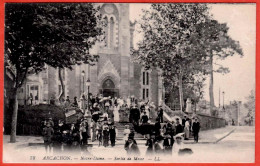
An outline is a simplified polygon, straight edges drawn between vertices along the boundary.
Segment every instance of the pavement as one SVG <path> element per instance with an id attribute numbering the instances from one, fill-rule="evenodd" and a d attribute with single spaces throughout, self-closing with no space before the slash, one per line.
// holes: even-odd
<path id="1" fill-rule="evenodd" d="M 225 127 L 216 129 L 208 130 L 204 130 L 199 133 L 199 140 L 198 144 L 203 144 L 216 143 L 230 134 L 235 131 L 236 127 L 237 126 L 227 126 Z M 27 146 L 41 145 L 43 142 L 43 138 L 40 136 L 17 136 L 16 146 Z M 195 143 L 192 137 L 188 140 L 183 140 L 184 144 L 191 144 Z M 9 140 L 10 136 L 8 135 L 4 135 L 4 143 L 9 143 Z M 136 140 L 138 140 L 139 144 L 145 144 L 146 140 L 144 138 L 142 139 L 140 138 Z M 121 139 L 121 137 L 117 140 L 117 144 L 123 145 L 124 144 L 124 140 Z M 94 145 L 98 145 L 98 143 L 97 141 L 93 142 L 89 141 L 89 144 Z"/>
<path id="2" fill-rule="evenodd" d="M 210 130 L 206 130 L 200 131 L 199 136 L 199 140 L 198 144 L 205 144 L 216 143 L 220 141 L 229 135 L 233 132 L 235 131 L 237 126 L 228 126 L 224 127 Z M 188 139 L 190 140 L 184 140 L 184 143 L 187 144 L 193 144 L 195 143 L 193 138 Z"/>
<path id="3" fill-rule="evenodd" d="M 232 163 L 241 162 L 254 162 L 255 134 L 255 128 L 247 126 L 228 126 L 226 127 L 212 130 L 200 131 L 199 143 L 195 143 L 191 140 L 185 141 L 184 147 L 192 149 L 194 154 L 190 156 L 178 157 L 161 156 L 160 161 L 155 157 L 149 157 L 145 156 L 147 147 L 145 145 L 145 140 L 136 140 L 141 153 L 136 160 L 127 161 L 126 159 L 127 155 L 124 149 L 124 144 L 123 140 L 117 140 L 115 147 L 105 147 L 97 145 L 97 141 L 93 143 L 93 146 L 88 149 L 90 153 L 86 154 L 79 154 L 73 153 L 75 158 L 66 162 L 76 163 L 81 162 L 123 162 L 159 162 L 166 163 L 164 162 L 184 163 L 189 162 L 187 163 L 197 162 L 201 163 L 206 162 L 234 162 Z M 42 137 L 22 136 L 17 136 L 17 143 L 9 143 L 9 136 L 4 134 L 4 157 L 3 155 L 4 162 L 26 162 L 30 163 L 45 162 L 62 162 L 59 160 L 44 160 L 45 153 L 44 146 L 42 146 Z M 31 160 L 31 156 L 37 156 L 36 159 Z M 53 155 L 52 151 L 49 155 Z M 80 159 L 78 157 L 83 155 Z"/>

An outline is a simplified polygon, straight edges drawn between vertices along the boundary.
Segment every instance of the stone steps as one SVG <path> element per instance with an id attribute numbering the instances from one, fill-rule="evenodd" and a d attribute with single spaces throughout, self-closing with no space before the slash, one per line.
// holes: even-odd
<path id="1" fill-rule="evenodd" d="M 115 126 L 116 126 L 118 131 L 117 138 L 117 139 L 121 140 L 119 139 L 123 139 L 124 135 L 124 133 L 125 125 L 129 125 L 130 129 L 130 130 L 134 130 L 134 127 L 132 123 L 124 122 L 115 122 Z M 136 132 L 135 133 L 135 139 L 144 139 L 144 136 Z"/>

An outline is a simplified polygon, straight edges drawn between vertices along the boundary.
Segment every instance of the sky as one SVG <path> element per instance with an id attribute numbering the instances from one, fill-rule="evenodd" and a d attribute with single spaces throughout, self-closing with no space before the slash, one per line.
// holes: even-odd
<path id="1" fill-rule="evenodd" d="M 214 75 L 214 91 L 215 105 L 219 105 L 219 88 L 221 93 L 221 97 L 220 104 L 223 105 L 223 97 L 222 92 L 225 91 L 224 100 L 224 104 L 228 104 L 232 101 L 237 100 L 244 102 L 246 101 L 246 97 L 249 95 L 251 90 L 255 89 L 255 66 L 256 26 L 256 8 L 255 4 L 244 3 L 242 4 L 222 4 L 209 4 L 210 12 L 213 16 L 213 18 L 217 20 L 221 23 L 226 23 L 229 28 L 229 32 L 230 37 L 239 42 L 243 50 L 244 56 L 235 55 L 226 59 L 223 61 L 217 60 L 216 63 L 229 67 L 230 73 L 224 75 L 216 73 Z M 130 4 L 130 21 L 139 20 L 142 13 L 142 9 L 149 9 L 150 4 Z M 205 93 L 204 98 L 209 101 L 209 80 L 207 80 L 206 85 L 204 89 Z M 134 34 L 134 44 L 136 47 L 136 43 L 142 39 L 141 35 L 136 32 Z"/>

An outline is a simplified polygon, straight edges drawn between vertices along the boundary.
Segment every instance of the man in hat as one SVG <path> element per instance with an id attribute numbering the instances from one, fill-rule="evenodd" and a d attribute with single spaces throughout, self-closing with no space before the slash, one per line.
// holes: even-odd
<path id="1" fill-rule="evenodd" d="M 139 109 L 137 108 L 135 104 L 134 104 L 131 110 L 130 111 L 130 115 L 131 113 L 133 114 L 129 116 L 133 118 L 132 122 L 133 120 L 132 124 L 133 122 L 133 124 L 138 126 L 139 125 L 140 113 Z"/>
<path id="2" fill-rule="evenodd" d="M 148 146 L 146 152 L 146 156 L 153 156 L 154 154 L 154 148 L 155 136 L 155 132 L 153 131 L 150 133 L 145 145 Z"/>
<path id="3" fill-rule="evenodd" d="M 144 124 L 148 123 L 148 119 L 149 120 L 147 115 L 146 112 L 147 111 L 145 111 L 141 118 L 141 123 Z"/>
<path id="4" fill-rule="evenodd" d="M 163 109 L 161 105 L 160 104 L 158 111 L 158 117 L 161 123 L 163 123 Z"/>
<path id="5" fill-rule="evenodd" d="M 199 135 L 200 126 L 200 123 L 199 123 L 197 118 L 195 118 L 195 121 L 193 123 L 192 128 L 194 136 L 194 140 L 197 144 L 198 141 Z"/>
<path id="6" fill-rule="evenodd" d="M 109 124 L 109 133 L 111 145 L 113 148 L 115 146 L 116 134 L 116 128 L 113 124 Z"/>
<path id="7" fill-rule="evenodd" d="M 127 150 L 127 155 L 131 156 L 135 155 L 133 156 L 137 156 L 140 155 L 140 151 L 134 138 L 134 132 L 131 132 L 129 135 L 127 142 L 126 140 L 125 147 L 124 145 L 126 152 Z"/>
<path id="8" fill-rule="evenodd" d="M 175 130 L 173 126 L 170 122 L 169 120 L 167 123 L 168 124 L 165 124 L 163 128 L 165 132 L 164 133 L 165 137 L 167 137 L 167 140 L 164 141 L 169 141 L 170 138 L 170 140 L 169 144 L 171 144 L 168 146 L 172 146 L 174 142 L 174 141 L 173 137 L 175 133 L 174 129 Z"/>
<path id="9" fill-rule="evenodd" d="M 43 136 L 44 142 L 46 153 L 50 153 L 51 151 L 52 138 L 54 133 L 54 131 L 50 123 L 47 122 L 46 125 L 47 126 L 43 128 Z"/>
<path id="10" fill-rule="evenodd" d="M 185 114 L 183 119 L 182 120 L 182 124 L 184 130 L 185 124 L 187 117 Z"/>
<path id="11" fill-rule="evenodd" d="M 182 133 L 183 131 L 183 127 L 180 123 L 179 118 L 176 118 L 176 134 Z"/>
<path id="12" fill-rule="evenodd" d="M 86 149 L 86 145 L 88 144 L 88 126 L 87 119 L 85 116 L 80 125 L 80 131 L 79 129 L 80 133 L 80 137 L 82 150 Z"/>

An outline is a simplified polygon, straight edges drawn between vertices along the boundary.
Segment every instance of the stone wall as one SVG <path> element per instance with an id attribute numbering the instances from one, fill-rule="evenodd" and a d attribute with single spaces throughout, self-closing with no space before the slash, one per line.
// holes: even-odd
<path id="1" fill-rule="evenodd" d="M 225 127 L 226 125 L 226 120 L 222 118 L 214 117 L 208 115 L 202 114 L 198 114 L 200 113 L 196 114 L 198 118 L 201 125 L 201 130 L 205 130 L 218 128 Z M 189 116 L 192 116 L 192 113 L 189 113 Z"/>

